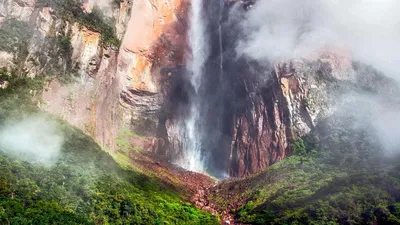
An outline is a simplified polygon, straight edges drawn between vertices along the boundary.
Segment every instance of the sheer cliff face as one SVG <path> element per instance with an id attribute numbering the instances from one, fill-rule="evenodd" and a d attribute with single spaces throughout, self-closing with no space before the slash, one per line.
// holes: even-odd
<path id="1" fill-rule="evenodd" d="M 233 139 L 231 147 L 230 170 L 231 176 L 245 176 L 259 171 L 291 154 L 290 142 L 310 132 L 320 120 L 326 118 L 335 111 L 335 99 L 339 93 L 334 90 L 334 82 L 341 81 L 351 83 L 355 78 L 355 73 L 349 60 L 331 53 L 319 55 L 318 60 L 306 59 L 279 63 L 274 65 L 268 79 L 264 84 L 260 82 L 250 82 L 248 77 L 243 77 L 243 94 L 242 98 L 243 104 L 233 115 Z"/>
<path id="2" fill-rule="evenodd" d="M 185 53 L 186 7 L 187 2 L 176 0 L 144 1 L 119 1 L 118 5 L 113 5 L 113 1 L 105 1 L 107 5 L 97 5 L 108 16 L 112 19 L 116 37 L 122 41 L 121 47 L 105 46 L 102 40 L 102 34 L 78 22 L 71 22 L 59 16 L 50 4 L 40 4 L 33 0 L 3 0 L 0 5 L 0 21 L 15 20 L 27 23 L 31 34 L 26 41 L 26 50 L 8 51 L 0 51 L 0 63 L 2 67 L 17 68 L 20 73 L 32 77 L 44 75 L 56 75 L 51 78 L 45 88 L 43 95 L 44 100 L 40 107 L 61 117 L 93 137 L 106 148 L 113 150 L 117 148 L 115 140 L 123 129 L 131 129 L 140 133 L 141 131 L 149 136 L 155 136 L 158 120 L 158 114 L 163 100 L 160 72 L 160 68 L 167 66 L 174 66 L 183 64 L 183 58 Z M 93 11 L 97 1 L 83 1 L 82 8 L 88 13 Z"/>
<path id="3" fill-rule="evenodd" d="M 355 71 L 350 57 L 344 51 L 322 50 L 309 57 L 295 60 L 271 63 L 267 62 L 256 62 L 245 57 L 236 55 L 236 47 L 239 40 L 246 37 L 239 25 L 240 18 L 232 18 L 229 13 L 232 9 L 228 7 L 228 18 L 223 21 L 224 39 L 224 78 L 227 94 L 223 98 L 224 105 L 227 109 L 223 119 L 232 137 L 230 145 L 229 167 L 228 171 L 231 176 L 245 176 L 259 171 L 291 154 L 291 142 L 313 130 L 317 123 L 332 115 L 336 109 L 336 102 L 340 95 L 350 91 L 347 86 L 356 87 L 358 76 L 368 76 L 364 75 L 358 75 Z M 245 13 L 246 9 L 250 7 L 253 1 L 246 1 L 238 8 Z M 371 86 L 374 82 L 369 82 L 366 86 Z"/>
<path id="4" fill-rule="evenodd" d="M 143 148 L 152 152 L 163 159 L 175 159 L 183 152 L 179 120 L 188 114 L 190 97 L 193 92 L 185 66 L 187 57 L 190 53 L 187 40 L 189 2 L 185 0 L 166 0 L 120 1 L 119 5 L 107 9 L 113 19 L 116 35 L 122 42 L 120 47 L 104 47 L 101 34 L 83 25 L 58 18 L 53 8 L 37 6 L 35 0 L 2 0 L 0 6 L 0 21 L 3 25 L 10 18 L 28 23 L 31 29 L 25 51 L 0 51 L 0 67 L 16 68 L 23 74 L 33 77 L 44 74 L 56 76 L 49 80 L 44 90 L 41 108 L 59 116 L 93 136 L 100 144 L 111 150 L 117 149 L 116 140 L 122 130 L 130 130 L 143 136 L 143 140 L 134 142 L 146 143 Z M 211 172 L 236 176 L 245 176 L 259 171 L 291 154 L 290 142 L 313 130 L 317 123 L 335 112 L 336 100 L 342 87 L 353 86 L 362 79 L 366 87 L 372 87 L 376 79 L 372 76 L 359 76 L 348 56 L 342 52 L 329 51 L 317 53 L 311 58 L 276 63 L 258 62 L 237 55 L 235 49 L 238 40 L 246 35 L 238 25 L 239 18 L 232 17 L 231 1 L 221 2 L 208 0 L 204 3 L 210 46 L 210 55 L 206 62 L 202 85 L 199 89 L 202 119 L 204 117 L 205 150 L 209 158 L 207 167 Z M 243 1 L 235 10 L 246 10 L 255 1 Z M 93 9 L 94 1 L 85 1 L 84 9 L 89 12 Z M 64 37 L 68 37 L 71 46 L 63 49 L 60 45 Z M 74 79 L 65 81 L 70 74 Z"/>
<path id="5" fill-rule="evenodd" d="M 179 0 L 160 0 L 158 1 L 134 1 L 132 5 L 132 9 L 130 21 L 127 28 L 120 51 L 117 74 L 121 79 L 123 86 L 121 94 L 122 103 L 125 108 L 129 108 L 132 113 L 126 116 L 131 117 L 133 129 L 136 129 L 142 133 L 144 128 L 146 134 L 155 136 L 158 125 L 158 120 L 163 103 L 167 91 L 164 82 L 172 77 L 178 75 L 164 69 L 169 68 L 175 68 L 184 64 L 184 59 L 187 49 L 186 39 L 187 23 L 187 14 L 188 2 Z"/>
<path id="6" fill-rule="evenodd" d="M 43 93 L 43 101 L 40 106 L 43 109 L 57 115 L 96 138 L 104 146 L 111 149 L 115 148 L 115 138 L 119 131 L 120 121 L 118 117 L 119 113 L 119 79 L 115 76 L 117 69 L 118 50 L 114 47 L 103 47 L 101 34 L 79 23 L 64 19 L 57 14 L 55 9 L 50 7 L 46 4 L 40 4 L 33 0 L 6 0 L 1 2 L 0 9 L 3 23 L 10 21 L 22 22 L 26 24 L 28 36 L 22 47 L 9 51 L 0 52 L 1 62 L 8 62 L 4 66 L 17 69 L 20 74 L 32 77 L 47 75 L 48 80 Z M 123 33 L 129 18 L 127 12 L 130 5 L 129 1 L 121 1 L 118 7 L 113 5 L 112 17 L 114 18 L 117 35 Z"/>
<path id="7" fill-rule="evenodd" d="M 32 13 L 33 13 L 36 0 L 22 0 L 18 1 L 12 0 L 3 0 L 1 1 L 0 10 L 0 20 L 4 20 L 7 17 L 13 17 L 23 21 L 27 21 L 29 20 Z"/>

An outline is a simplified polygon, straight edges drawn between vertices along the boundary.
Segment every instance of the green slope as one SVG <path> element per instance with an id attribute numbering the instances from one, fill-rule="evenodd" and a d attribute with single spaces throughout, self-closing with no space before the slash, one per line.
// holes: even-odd
<path id="1" fill-rule="evenodd" d="M 398 156 L 383 157 L 382 151 L 374 138 L 369 135 L 368 129 L 354 130 L 350 124 L 355 120 L 342 118 L 328 122 L 322 130 L 330 131 L 304 137 L 294 142 L 293 147 L 295 155 L 275 164 L 266 170 L 247 179 L 223 182 L 210 198 L 222 208 L 239 203 L 243 205 L 235 210 L 236 218 L 240 222 L 252 224 L 391 224 L 400 224 L 400 161 Z"/>
<path id="2" fill-rule="evenodd" d="M 57 119 L 45 115 L 46 119 L 55 123 L 59 133 L 64 135 L 64 142 L 59 159 L 55 164 L 50 166 L 37 163 L 22 161 L 18 157 L 7 155 L 0 150 L 0 224 L 144 224 L 219 224 L 212 215 L 199 210 L 184 201 L 181 194 L 163 185 L 157 180 L 133 171 L 123 169 L 88 136 L 79 130 Z M 43 83 L 40 79 L 32 80 L 28 78 L 9 77 L 5 71 L 1 71 L 0 79 L 10 81 L 9 88 L 0 91 L 0 130 L 7 121 L 14 120 L 18 121 L 31 115 L 41 113 L 36 109 L 32 90 L 40 91 Z"/>

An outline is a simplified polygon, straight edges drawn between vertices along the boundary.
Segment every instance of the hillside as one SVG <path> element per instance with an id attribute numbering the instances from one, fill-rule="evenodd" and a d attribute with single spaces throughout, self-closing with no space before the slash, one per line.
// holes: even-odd
<path id="1" fill-rule="evenodd" d="M 392 225 L 400 223 L 400 156 L 396 154 L 386 154 L 381 148 L 376 139 L 370 132 L 359 127 L 360 120 L 349 115 L 329 119 L 322 125 L 316 129 L 318 131 L 298 139 L 292 143 L 294 155 L 283 160 L 263 171 L 244 179 L 235 179 L 222 182 L 210 193 L 209 200 L 222 209 L 228 209 L 233 212 L 237 221 L 246 224 L 383 224 Z"/>
<path id="2" fill-rule="evenodd" d="M 1 0 L 0 5 L 0 225 L 39 224 L 188 224 L 355 225 L 400 225 L 400 68 L 400 19 L 398 12 L 400 0 L 375 1 L 279 0 Z"/>
<path id="3" fill-rule="evenodd" d="M 55 131 L 63 137 L 64 141 L 57 160 L 53 162 L 29 160 L 26 152 L 18 152 L 14 154 L 9 154 L 14 149 L 5 149 L 4 144 L 10 141 L 2 139 L 0 157 L 0 224 L 7 224 L 218 224 L 216 218 L 210 214 L 200 211 L 186 201 L 183 190 L 179 191 L 154 177 L 150 177 L 131 169 L 122 169 L 109 154 L 102 150 L 99 145 L 81 131 L 54 117 L 39 111 L 36 106 L 35 97 L 30 95 L 36 91 L 38 95 L 43 81 L 27 78 L 11 77 L 3 70 L 1 74 L 3 80 L 7 75 L 9 82 L 7 89 L 0 90 L 1 105 L 0 116 L 0 131 L 10 122 L 17 124 L 29 120 L 39 121 L 38 126 L 34 126 L 32 131 L 30 126 L 23 126 L 20 135 L 24 132 L 41 132 L 49 124 L 56 126 Z M 41 140 L 36 140 L 36 144 L 42 144 Z M 44 158 L 46 153 L 42 152 L 40 156 Z M 38 149 L 35 145 L 30 148 Z M 25 138 L 22 142 L 30 140 Z M 7 132 L 13 132 L 10 128 Z"/>

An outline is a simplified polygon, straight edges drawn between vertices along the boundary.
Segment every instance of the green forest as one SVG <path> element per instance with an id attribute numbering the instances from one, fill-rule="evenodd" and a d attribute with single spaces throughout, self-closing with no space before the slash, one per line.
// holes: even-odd
<path id="1" fill-rule="evenodd" d="M 109 154 L 102 150 L 100 146 L 91 138 L 76 128 L 71 126 L 59 119 L 41 112 L 35 105 L 41 100 L 31 93 L 40 93 L 45 78 L 38 78 L 34 79 L 12 75 L 2 69 L 0 79 L 9 81 L 8 89 L 0 89 L 0 130 L 8 121 L 19 121 L 34 115 L 40 115 L 50 122 L 57 124 L 57 128 L 64 138 L 64 142 L 59 158 L 54 165 L 46 165 L 22 160 L 16 155 L 11 155 L 0 152 L 0 224 L 131 224 L 218 224 L 216 218 L 210 214 L 197 209 L 185 201 L 181 193 L 155 179 L 129 169 L 122 169 Z"/>

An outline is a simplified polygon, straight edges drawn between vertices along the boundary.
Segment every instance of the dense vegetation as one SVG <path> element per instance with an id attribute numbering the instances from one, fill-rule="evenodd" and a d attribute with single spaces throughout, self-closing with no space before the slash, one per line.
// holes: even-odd
<path id="1" fill-rule="evenodd" d="M 13 52 L 18 52 L 21 50 L 22 46 L 25 46 L 27 41 L 30 37 L 32 33 L 32 29 L 24 22 L 13 19 L 5 19 L 7 20 L 3 21 L 0 27 L 0 51 Z"/>
<path id="2" fill-rule="evenodd" d="M 293 145 L 294 155 L 272 166 L 267 170 L 244 180 L 221 183 L 221 190 L 211 198 L 223 208 L 237 201 L 242 202 L 243 206 L 236 210 L 236 217 L 240 222 L 254 224 L 378 224 L 400 224 L 400 164 L 399 157 L 395 155 L 384 157 L 377 140 L 371 133 L 369 128 L 360 129 L 359 125 L 354 125 L 356 119 L 342 116 L 336 119 L 333 118 L 321 124 L 321 127 L 317 128 L 318 133 L 294 141 Z M 227 192 L 225 196 L 219 194 Z"/>
<path id="3" fill-rule="evenodd" d="M 0 151 L 0 224 L 163 224 L 217 224 L 216 219 L 210 214 L 203 212 L 184 202 L 181 195 L 170 188 L 163 185 L 157 180 L 131 170 L 123 169 L 89 137 L 79 130 L 59 120 L 47 115 L 43 115 L 47 120 L 56 122 L 58 131 L 64 136 L 64 142 L 59 159 L 54 165 L 45 165 L 37 163 L 23 161 L 16 157 Z M 35 101 L 35 94 L 40 92 L 44 79 L 33 79 L 13 76 L 2 69 L 0 76 L 0 81 L 8 80 L 9 84 L 8 89 L 0 89 L 0 130 L 7 121 L 19 120 L 28 117 L 30 113 L 40 113 L 35 105 L 40 101 L 40 97 Z"/>
<path id="4" fill-rule="evenodd" d="M 112 19 L 103 14 L 102 11 L 95 7 L 91 13 L 85 13 L 82 8 L 82 4 L 80 0 L 38 0 L 36 4 L 37 7 L 41 7 L 45 6 L 53 8 L 59 16 L 65 20 L 72 22 L 77 22 L 91 30 L 99 32 L 102 36 L 103 45 L 107 46 L 109 45 L 113 45 L 118 47 L 120 44 L 120 40 L 116 36 L 114 26 Z M 119 4 L 119 0 L 114 2 L 115 5 Z"/>

